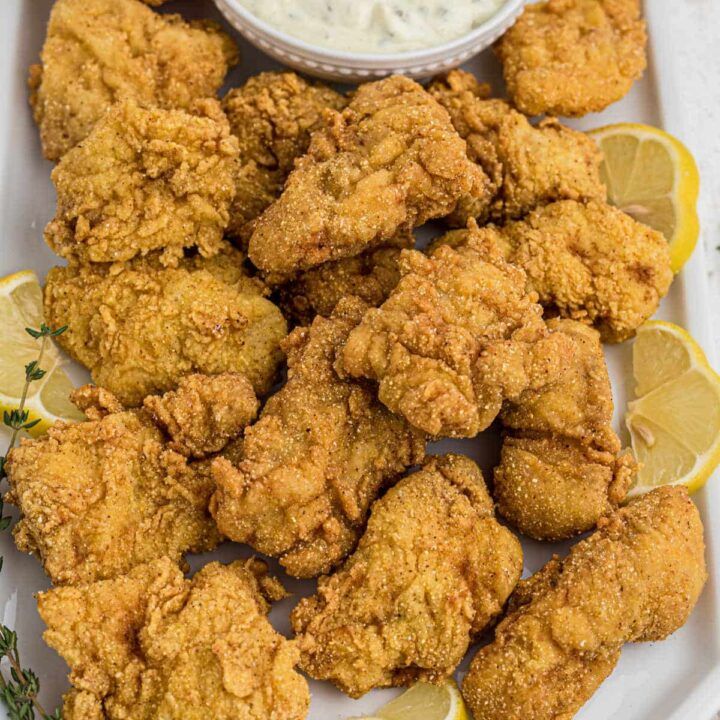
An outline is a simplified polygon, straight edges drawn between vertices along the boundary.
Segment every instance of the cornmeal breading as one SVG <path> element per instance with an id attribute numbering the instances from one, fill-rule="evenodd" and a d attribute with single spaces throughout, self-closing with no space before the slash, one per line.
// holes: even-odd
<path id="1" fill-rule="evenodd" d="M 467 142 L 469 158 L 480 166 L 491 180 L 489 198 L 463 197 L 447 220 L 454 226 L 465 227 L 469 218 L 476 218 L 480 222 L 490 219 L 503 220 L 521 217 L 536 207 L 561 199 L 585 200 L 590 199 L 605 200 L 606 192 L 600 177 L 601 153 L 593 140 L 582 133 L 564 126 L 552 118 L 546 118 L 536 126 L 531 125 L 527 118 L 502 100 L 489 98 L 489 86 L 480 84 L 471 73 L 455 70 L 431 83 L 430 92 L 449 112 L 456 130 Z"/>
<path id="2" fill-rule="evenodd" d="M 205 21 L 185 22 L 180 15 L 157 14 L 137 0 L 56 0 L 52 7 L 40 64 L 30 67 L 31 104 L 40 131 L 44 154 L 48 159 L 56 160 L 85 138 L 111 105 L 128 97 L 148 106 L 189 109 L 195 100 L 214 96 L 223 81 L 229 66 L 237 63 L 237 50 L 232 40 L 213 23 Z"/>
<path id="3" fill-rule="evenodd" d="M 156 256 L 134 260 L 120 267 L 104 265 L 57 267 L 48 274 L 44 295 L 45 318 L 53 327 L 69 326 L 69 330 L 58 338 L 59 344 L 74 358 L 90 369 L 94 382 L 109 389 L 128 406 L 139 405 L 146 395 L 173 389 L 183 376 L 196 372 L 213 375 L 225 372 L 240 372 L 247 376 L 258 395 L 270 389 L 283 356 L 279 344 L 286 334 L 286 323 L 279 310 L 263 296 L 266 291 L 262 283 L 247 276 L 243 268 L 243 254 L 228 247 L 221 254 L 209 259 L 198 256 L 181 260 L 178 268 L 163 268 Z"/>
<path id="4" fill-rule="evenodd" d="M 555 720 L 573 717 L 616 666 L 623 643 L 662 640 L 684 624 L 692 610 L 708 577 L 704 557 L 703 527 L 697 510 L 683 487 L 663 487 L 643 496 L 605 520 L 598 531 L 573 547 L 566 559 L 555 558 L 531 578 L 521 581 L 511 601 L 509 612 L 496 629 L 494 642 L 482 648 L 473 660 L 461 689 L 476 720 Z"/>
<path id="5" fill-rule="evenodd" d="M 522 270 L 506 264 L 492 238 L 474 238 L 458 249 L 442 245 L 429 257 L 415 250 L 403 250 L 399 261 L 401 280 L 381 307 L 369 310 L 358 327 L 352 331 L 341 357 L 342 368 L 353 377 L 365 377 L 379 382 L 379 398 L 390 410 L 405 417 L 411 424 L 434 436 L 472 437 L 489 426 L 498 414 L 504 400 L 518 397 L 526 388 L 542 386 L 556 370 L 548 358 L 562 359 L 564 338 L 548 334 L 536 295 L 525 291 L 526 279 Z"/>
<path id="6" fill-rule="evenodd" d="M 362 85 L 342 113 L 326 112 L 328 122 L 313 135 L 308 154 L 298 160 L 281 196 L 258 220 L 249 244 L 249 258 L 274 282 L 284 282 L 303 270 L 380 246 L 429 220 L 452 212 L 460 196 L 485 193 L 487 179 L 479 167 L 468 160 L 464 143 L 454 130 L 446 111 L 416 83 L 404 77 L 395 76 L 381 81 Z"/>
<path id="7" fill-rule="evenodd" d="M 45 238 L 50 247 L 61 256 L 86 262 L 118 262 L 159 249 L 162 264 L 176 266 L 186 248 L 197 248 L 204 257 L 218 253 L 223 245 L 223 232 L 229 221 L 229 207 L 235 192 L 239 147 L 217 100 L 197 101 L 192 107 L 193 114 L 180 110 L 144 109 L 130 99 L 110 108 L 94 127 L 86 139 L 64 155 L 52 174 L 58 197 L 56 216 L 45 229 Z"/>
<path id="8" fill-rule="evenodd" d="M 351 697 L 358 697 L 375 687 L 409 685 L 418 680 L 439 681 L 453 673 L 474 637 L 499 614 L 522 573 L 522 553 L 519 541 L 495 520 L 492 501 L 488 494 L 479 468 L 468 458 L 456 455 L 430 459 L 422 470 L 401 481 L 373 506 L 371 516 L 357 550 L 334 575 L 320 579 L 317 595 L 301 600 L 291 616 L 302 652 L 301 668 L 314 678 L 330 680 Z"/>
<path id="9" fill-rule="evenodd" d="M 500 416 L 506 431 L 500 464 L 495 471 L 494 494 L 500 514 L 526 535 L 540 540 L 560 540 L 594 528 L 600 519 L 616 508 L 625 497 L 636 471 L 636 464 L 631 454 L 620 454 L 621 444 L 611 425 L 613 412 L 612 392 L 606 364 L 597 332 L 572 320 L 552 320 L 547 324 L 552 332 L 564 335 L 571 343 L 572 352 L 567 354 L 559 373 L 544 388 L 527 390 L 515 403 L 507 403 Z"/>
<path id="10" fill-rule="evenodd" d="M 581 116 L 591 112 L 599 112 L 626 95 L 635 80 L 641 76 L 647 64 L 646 51 L 647 38 L 645 24 L 641 18 L 640 0 L 550 0 L 528 6 L 515 24 L 498 42 L 495 50 L 502 63 L 508 92 L 514 104 L 528 115 L 549 114 L 565 116 Z"/>
<path id="11" fill-rule="evenodd" d="M 123 577 L 72 588 L 62 588 L 39 594 L 39 613 L 48 627 L 43 638 L 68 661 L 73 688 L 64 696 L 63 719 L 68 720 L 146 720 L 150 718 L 186 720 L 304 720 L 310 704 L 307 682 L 293 669 L 299 655 L 295 646 L 273 630 L 266 617 L 270 600 L 277 600 L 285 594 L 279 582 L 267 576 L 267 566 L 258 560 L 207 565 L 189 581 L 168 558 L 138 567 Z"/>
<path id="12" fill-rule="evenodd" d="M 317 314 L 328 318 L 342 297 L 355 296 L 370 306 L 376 307 L 384 301 L 397 284 L 400 277 L 398 264 L 401 248 L 385 247 L 375 250 L 367 251 L 355 257 L 329 262 L 301 273 L 295 280 L 280 287 L 278 303 L 287 318 L 300 325 L 309 325 Z"/>
<path id="13" fill-rule="evenodd" d="M 288 355 L 288 380 L 285 386 L 268 400 L 258 421 L 245 432 L 243 459 L 237 466 L 222 458 L 212 464 L 217 488 L 210 508 L 223 534 L 233 540 L 248 543 L 261 552 L 277 557 L 290 575 L 309 578 L 327 572 L 352 550 L 364 526 L 370 505 L 383 488 L 424 457 L 425 436 L 388 411 L 376 399 L 373 387 L 369 383 L 339 377 L 334 368 L 337 353 L 367 308 L 355 298 L 343 299 L 329 318 L 317 317 L 309 328 L 294 329 L 282 346 Z"/>
<path id="14" fill-rule="evenodd" d="M 506 261 L 521 268 L 527 273 L 528 288 L 536 291 L 547 312 L 596 326 L 605 342 L 621 342 L 633 336 L 637 328 L 655 313 L 662 298 L 666 295 L 673 278 L 668 244 L 663 235 L 604 202 L 559 201 L 534 210 L 524 220 L 510 223 L 500 228 L 486 227 L 479 230 L 459 230 L 450 232 L 434 243 L 461 246 L 472 235 L 490 236 L 502 248 Z"/>
<path id="15" fill-rule="evenodd" d="M 579 203 L 572 201 L 561 201 L 532 212 L 522 222 L 512 223 L 501 229 L 508 248 L 507 261 L 522 267 L 527 274 L 530 287 L 538 292 L 540 301 L 549 311 L 593 325 L 599 330 L 604 342 L 621 342 L 633 336 L 637 328 L 654 314 L 661 300 L 667 293 L 674 276 L 670 266 L 669 244 L 663 235 L 604 202 Z"/>
<path id="16" fill-rule="evenodd" d="M 239 139 L 241 168 L 236 181 L 237 192 L 231 208 L 231 218 L 227 233 L 246 243 L 251 235 L 255 220 L 281 193 L 287 177 L 293 168 L 296 159 L 306 152 L 310 143 L 310 134 L 321 126 L 323 113 L 326 108 L 340 110 L 348 103 L 344 97 L 323 84 L 308 82 L 292 72 L 265 72 L 251 78 L 241 87 L 230 91 L 223 100 L 223 108 L 230 122 L 232 132 Z"/>
<path id="17" fill-rule="evenodd" d="M 221 539 L 206 508 L 214 488 L 210 476 L 173 449 L 186 438 L 181 424 L 170 427 L 167 436 L 146 409 L 124 411 L 114 396 L 99 388 L 82 388 L 78 393 L 78 404 L 91 419 L 77 424 L 56 423 L 44 437 L 24 441 L 10 452 L 7 469 L 11 492 L 8 500 L 17 505 L 22 515 L 13 532 L 19 549 L 37 554 L 54 584 L 78 584 L 120 575 L 137 565 L 166 555 L 177 560 L 187 551 L 201 552 L 212 549 Z M 211 378 L 194 377 L 184 382 L 176 392 L 155 400 L 154 407 L 193 407 L 201 414 L 227 418 L 236 437 L 253 416 L 246 406 L 256 402 L 245 378 L 236 374 Z M 202 458 L 209 447 L 219 450 L 232 438 L 225 430 L 222 445 L 210 427 L 192 429 Z M 198 399 L 194 386 L 203 382 L 207 388 L 216 388 Z M 203 430 L 211 434 L 204 440 L 200 439 Z"/>
<path id="18" fill-rule="evenodd" d="M 197 374 L 182 377 L 176 390 L 167 392 L 162 396 L 155 395 L 144 398 L 143 407 L 151 413 L 154 422 L 172 438 L 171 448 L 185 455 L 196 458 L 204 458 L 223 449 L 230 440 L 239 436 L 244 428 L 256 418 L 259 402 L 253 390 L 252 384 L 242 375 L 233 372 L 212 376 Z"/>

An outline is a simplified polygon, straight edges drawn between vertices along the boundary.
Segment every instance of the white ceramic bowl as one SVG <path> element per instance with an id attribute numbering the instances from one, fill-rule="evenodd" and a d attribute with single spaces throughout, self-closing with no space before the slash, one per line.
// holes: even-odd
<path id="1" fill-rule="evenodd" d="M 431 48 L 392 54 L 367 54 L 344 52 L 312 45 L 277 29 L 253 15 L 239 0 L 215 0 L 217 6 L 229 23 L 257 48 L 284 64 L 310 75 L 337 81 L 358 82 L 376 79 L 392 74 L 400 74 L 416 78 L 428 77 L 457 67 L 493 43 L 512 25 L 522 10 L 525 0 L 507 0 L 497 13 L 469 33 L 454 40 Z"/>

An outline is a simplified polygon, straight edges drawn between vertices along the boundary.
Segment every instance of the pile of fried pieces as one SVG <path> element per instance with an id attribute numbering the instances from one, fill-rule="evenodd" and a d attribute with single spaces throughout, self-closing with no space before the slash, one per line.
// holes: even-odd
<path id="1" fill-rule="evenodd" d="M 458 69 L 423 86 L 399 76 L 362 85 L 346 96 L 288 73 L 263 73 L 216 100 L 228 68 L 239 58 L 232 40 L 211 23 L 156 12 L 138 0 L 56 0 L 39 66 L 31 68 L 31 102 L 58 196 L 56 215 L 44 232 L 49 246 L 69 263 L 50 271 L 44 292 L 46 322 L 69 328 L 58 342 L 95 380 L 72 395 L 88 419 L 77 424 L 58 423 L 39 439 L 25 440 L 9 458 L 10 497 L 22 514 L 14 533 L 18 548 L 37 555 L 56 588 L 38 596 L 47 641 L 70 664 L 72 687 L 64 699 L 64 720 L 139 719 L 296 720 L 309 712 L 309 686 L 296 667 L 356 698 L 377 687 L 444 681 L 482 632 L 494 627 L 494 639 L 476 653 L 461 689 L 477 720 L 545 720 L 572 717 L 614 667 L 625 642 L 662 639 L 686 622 L 706 579 L 702 523 L 684 488 L 662 487 L 622 507 L 637 466 L 611 427 L 612 395 L 601 343 L 624 342 L 654 312 L 673 279 L 666 239 L 607 203 L 596 143 L 549 116 L 533 125 L 527 114 L 583 115 L 621 98 L 645 68 L 645 30 L 637 0 L 554 0 L 529 7 L 497 46 L 511 101 L 492 98 L 488 87 Z M 225 539 L 248 544 L 298 578 L 319 578 L 316 595 L 301 600 L 292 613 L 294 640 L 275 633 L 265 615 L 285 591 L 260 559 L 208 565 L 187 580 L 183 554 L 209 551 Z M 425 457 L 426 442 L 440 438 L 472 438 L 496 421 L 503 427 L 503 443 L 490 494 L 478 466 L 461 455 Z M 595 531 L 525 581 L 520 543 L 508 526 L 533 539 L 553 541 Z M 413 229 L 439 219 L 448 231 L 423 250 L 414 249 Z M 286 361 L 287 381 L 259 409 Z"/>

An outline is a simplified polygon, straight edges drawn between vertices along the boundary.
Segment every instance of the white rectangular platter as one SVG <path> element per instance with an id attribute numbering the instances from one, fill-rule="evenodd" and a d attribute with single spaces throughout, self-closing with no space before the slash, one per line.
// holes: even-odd
<path id="1" fill-rule="evenodd" d="M 626 647 L 616 670 L 578 715 L 578 720 L 711 720 L 720 708 L 720 478 L 716 477 L 695 498 L 705 522 L 710 580 L 688 624 L 665 642 Z M 29 63 L 37 61 L 52 0 L 1 0 L 0 13 L 0 276 L 30 267 L 42 278 L 57 260 L 43 242 L 42 229 L 54 213 L 54 191 L 49 177 L 52 165 L 43 159 L 28 104 L 25 80 Z M 675 76 L 674 51 L 678 43 L 672 16 L 686 11 L 690 4 L 669 0 L 645 0 L 651 40 L 651 68 L 626 98 L 602 113 L 573 124 L 583 130 L 625 120 L 658 125 L 685 139 L 693 129 L 691 110 L 674 101 L 683 78 Z M 44 707 L 55 707 L 67 687 L 65 663 L 41 642 L 42 623 L 37 614 L 33 594 L 49 585 L 36 559 L 17 552 L 7 531 L 0 536 L 0 551 L 6 560 L 0 577 L 0 618 L 18 631 L 23 663 L 40 674 Z M 705 263 L 700 243 L 695 254 L 679 275 L 657 316 L 684 325 L 709 352 L 711 347 Z M 357 701 L 348 700 L 330 685 L 311 681 L 312 703 L 309 720 L 339 720 L 372 712 L 397 692 L 393 690 L 376 691 Z M 630 343 L 607 349 L 616 403 L 616 427 L 620 432 L 625 404 L 632 391 Z M 497 440 L 489 434 L 474 441 L 438 443 L 431 451 L 459 450 L 477 459 L 486 470 L 492 467 L 497 456 Z M 227 88 L 237 86 L 253 73 L 280 67 L 240 39 L 244 59 L 228 79 Z M 294 596 L 276 606 L 270 618 L 280 631 L 289 634 L 288 613 L 299 597 L 313 592 L 313 583 L 286 581 Z M 565 553 L 568 547 L 524 542 L 526 575 L 538 569 L 553 552 Z M 210 0 L 182 0 L 170 3 L 166 10 L 192 17 L 220 17 Z M 469 63 L 468 68 L 502 91 L 498 65 L 489 52 Z M 228 544 L 211 556 L 226 560 L 252 554 L 248 548 Z M 74 368 L 74 377 L 80 384 L 88 377 L 80 368 Z M 195 557 L 191 561 L 194 570 L 209 559 Z M 709 246 L 718 245 L 720 238 L 713 238 Z M 0 707 L 0 718 L 8 717 Z"/>

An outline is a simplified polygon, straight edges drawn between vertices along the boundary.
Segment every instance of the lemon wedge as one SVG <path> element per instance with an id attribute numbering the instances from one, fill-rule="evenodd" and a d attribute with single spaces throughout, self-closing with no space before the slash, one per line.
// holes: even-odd
<path id="1" fill-rule="evenodd" d="M 685 485 L 691 493 L 703 486 L 720 461 L 720 377 L 710 366 L 701 348 L 685 330 L 674 324 L 658 321 L 651 321 L 640 327 L 633 345 L 633 370 L 636 382 L 636 400 L 629 403 L 626 418 L 633 449 L 641 467 L 635 484 L 628 497 L 639 495 L 661 485 Z"/>
<path id="2" fill-rule="evenodd" d="M 23 271 L 0 279 L 0 315 L 4 322 L 3 342 L 0 346 L 0 411 L 9 411 L 19 406 L 25 381 L 25 365 L 38 359 L 42 340 L 33 338 L 25 328 L 39 329 L 43 321 L 42 304 L 42 293 L 37 276 L 32 271 Z M 51 339 L 47 337 L 40 367 L 47 372 L 42 378 L 30 384 L 24 408 L 29 411 L 28 421 L 41 420 L 28 431 L 33 437 L 42 433 L 57 420 L 79 421 L 84 416 L 70 403 L 68 396 L 73 387 L 69 378 L 62 368 L 63 360 L 60 352 Z"/>
<path id="3" fill-rule="evenodd" d="M 641 124 L 621 123 L 593 130 L 589 134 L 598 143 L 604 158 L 600 174 L 608 192 L 608 201 L 641 222 L 661 232 L 670 244 L 672 270 L 678 272 L 693 252 L 699 235 L 699 223 L 696 206 L 699 190 L 699 175 L 693 155 L 678 139 L 660 129 Z"/>
<path id="4" fill-rule="evenodd" d="M 439 685 L 419 682 L 381 708 L 372 716 L 366 716 L 354 720 L 469 720 L 469 715 L 461 696 L 460 692 L 455 682 L 451 680 Z"/>

